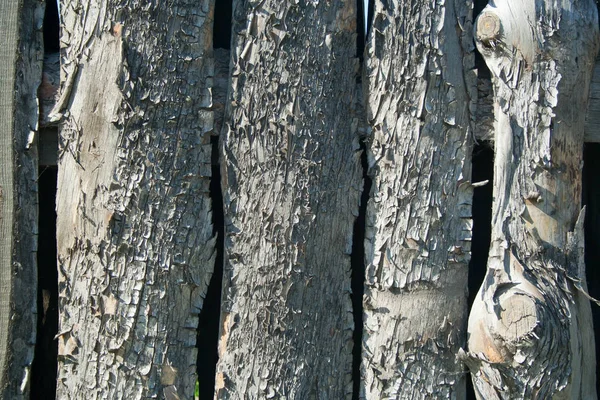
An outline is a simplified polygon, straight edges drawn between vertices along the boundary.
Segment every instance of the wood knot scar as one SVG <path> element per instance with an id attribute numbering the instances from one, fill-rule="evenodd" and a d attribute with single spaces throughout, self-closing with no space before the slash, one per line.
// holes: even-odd
<path id="1" fill-rule="evenodd" d="M 477 40 L 480 41 L 483 46 L 487 48 L 494 48 L 500 37 L 501 33 L 501 23 L 499 17 L 494 13 L 489 11 L 481 14 L 477 19 L 476 26 L 476 30 Z"/>

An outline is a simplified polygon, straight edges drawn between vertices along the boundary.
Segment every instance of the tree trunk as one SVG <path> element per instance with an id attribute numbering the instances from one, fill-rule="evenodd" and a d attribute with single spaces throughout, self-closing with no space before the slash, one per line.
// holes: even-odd
<path id="1" fill-rule="evenodd" d="M 374 186 L 367 211 L 366 252 L 366 282 L 364 302 L 365 330 L 363 349 L 364 397 L 368 399 L 394 398 L 427 399 L 459 399 L 465 396 L 463 367 L 456 359 L 459 348 L 466 342 L 467 281 L 471 234 L 471 209 L 472 187 L 470 180 L 471 136 L 471 112 L 476 94 L 472 33 L 471 4 L 463 1 L 429 2 L 379 1 L 375 2 L 373 25 L 369 38 L 365 72 L 366 79 L 367 118 L 373 132 L 369 155 L 369 164 Z"/>
<path id="2" fill-rule="evenodd" d="M 231 84 L 222 142 L 224 203 L 226 222 L 224 285 L 216 395 L 220 399 L 288 398 L 293 399 L 343 399 L 351 396 L 353 318 L 350 297 L 350 259 L 353 223 L 357 214 L 362 183 L 355 103 L 355 82 L 357 74 L 355 0 L 304 2 L 299 5 L 278 0 L 238 1 L 234 9 Z"/>
<path id="3" fill-rule="evenodd" d="M 37 91 L 42 75 L 43 44 L 40 29 L 43 17 L 43 4 L 37 0 L 0 1 L 0 29 L 3 40 L 0 56 L 0 260 L 0 399 L 29 399 L 30 372 L 34 353 L 37 317 L 37 270 L 36 263 L 37 241 L 37 146 L 38 120 Z"/>
<path id="4" fill-rule="evenodd" d="M 486 278 L 478 294 L 469 319 L 469 364 L 478 399 L 530 399 L 534 398 L 595 399 L 594 347 L 590 308 L 585 292 L 585 271 L 583 259 L 583 213 L 581 209 L 581 172 L 584 125 L 590 78 L 598 46 L 598 26 L 596 6 L 592 1 L 521 1 L 495 0 L 494 6 L 488 5 L 477 20 L 477 44 L 493 75 L 495 115 L 495 158 L 492 239 Z"/>
<path id="5" fill-rule="evenodd" d="M 214 3 L 210 0 L 196 1 L 138 2 L 133 0 L 76 2 L 62 1 L 63 87 L 55 111 L 62 118 L 57 203 L 57 229 L 60 309 L 58 398 L 116 398 L 137 399 L 150 397 L 189 398 L 193 395 L 196 378 L 196 340 L 198 316 L 214 263 L 214 244 L 209 193 L 212 118 L 210 85 L 213 72 L 212 49 L 212 15 Z"/>

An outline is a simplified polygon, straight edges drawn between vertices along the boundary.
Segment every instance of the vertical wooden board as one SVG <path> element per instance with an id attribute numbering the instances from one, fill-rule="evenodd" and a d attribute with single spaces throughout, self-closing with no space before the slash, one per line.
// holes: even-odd
<path id="1" fill-rule="evenodd" d="M 367 121 L 372 131 L 369 147 L 369 172 L 373 180 L 373 188 L 368 205 L 365 246 L 366 270 L 362 367 L 363 378 L 362 395 L 368 399 L 396 398 L 409 399 L 459 399 L 465 396 L 463 367 L 455 356 L 466 341 L 467 280 L 472 228 L 471 212 L 472 190 L 470 171 L 472 121 L 476 94 L 470 1 L 388 1 L 376 0 L 372 25 L 368 39 L 363 80 L 367 111 Z"/>
<path id="2" fill-rule="evenodd" d="M 481 399 L 521 399 L 540 398 L 595 399 L 595 358 L 590 306 L 585 293 L 585 266 L 583 256 L 583 214 L 581 208 L 581 175 L 585 120 L 591 76 L 599 43 L 597 11 L 593 1 L 521 1 L 496 0 L 482 11 L 477 21 L 477 45 L 491 71 L 494 88 L 495 144 L 494 189 L 491 244 L 487 275 L 477 295 L 469 319 L 469 356 L 466 360 L 471 371 L 477 396 Z"/>
<path id="3" fill-rule="evenodd" d="M 238 1 L 234 9 L 231 84 L 222 140 L 224 202 L 226 221 L 226 233 L 222 322 L 216 390 L 218 399 L 267 398 L 312 399 L 342 399 L 351 397 L 352 342 L 353 321 L 350 297 L 350 259 L 353 223 L 357 214 L 362 185 L 359 148 L 354 107 L 357 70 L 355 0 L 331 1 Z"/>
<path id="4" fill-rule="evenodd" d="M 0 49 L 0 301 L 0 398 L 21 399 L 29 398 L 29 381 L 35 343 L 37 308 L 37 277 L 36 262 L 37 240 L 37 140 L 38 121 L 37 90 L 40 83 L 43 56 L 41 30 L 44 8 L 40 0 L 0 2 L 0 29 L 3 45 Z"/>
<path id="5" fill-rule="evenodd" d="M 212 25 L 213 1 L 174 0 L 165 2 L 109 1 L 67 1 L 61 2 L 63 55 L 62 88 L 54 115 L 62 118 L 57 201 L 57 228 L 60 307 L 58 397 L 63 398 L 192 398 L 195 386 L 197 353 L 195 346 L 199 311 L 214 265 L 215 243 L 211 221 L 211 200 L 209 194 L 211 152 L 210 137 L 213 122 L 211 92 L 213 69 L 212 46 Z"/>

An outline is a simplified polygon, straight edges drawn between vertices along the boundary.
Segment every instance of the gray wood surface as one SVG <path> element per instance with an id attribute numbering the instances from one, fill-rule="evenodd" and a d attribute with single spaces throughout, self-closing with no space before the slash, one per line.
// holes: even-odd
<path id="1" fill-rule="evenodd" d="M 547 398 L 562 399 L 595 399 L 595 351 L 590 306 L 585 293 L 585 266 L 583 258 L 583 212 L 581 208 L 581 172 L 585 117 L 588 100 L 588 91 L 599 42 L 596 4 L 592 1 L 523 1 L 498 0 L 485 8 L 477 20 L 477 45 L 492 73 L 494 89 L 494 136 L 495 150 L 492 236 L 487 275 L 478 293 L 469 318 L 469 356 L 464 358 L 469 366 L 478 398 L 487 400 Z"/>
<path id="2" fill-rule="evenodd" d="M 350 297 L 350 259 L 353 224 L 357 215 L 362 184 L 356 117 L 354 113 L 358 61 L 355 57 L 356 13 L 354 0 L 309 2 L 302 6 L 277 0 L 235 2 L 233 22 L 232 70 L 222 141 L 223 190 L 226 225 L 224 280 L 216 395 L 217 399 L 350 399 L 352 392 L 351 379 L 353 318 Z"/>
<path id="3" fill-rule="evenodd" d="M 600 143 L 600 58 L 597 58 L 595 64 L 591 83 L 589 89 L 589 101 L 587 109 L 585 129 L 584 140 L 588 142 Z"/>
<path id="4" fill-rule="evenodd" d="M 0 37 L 2 41 L 0 48 L 0 357 L 0 399 L 28 399 L 31 368 L 36 337 L 37 309 L 37 275 L 36 262 L 37 240 L 37 150 L 38 118 L 37 91 L 42 75 L 42 45 L 40 28 L 43 16 L 43 2 L 29 0 L 25 1 L 0 1 Z"/>
<path id="5" fill-rule="evenodd" d="M 193 1 L 177 0 L 168 2 L 100 1 L 81 2 L 66 0 L 61 3 L 63 30 L 62 90 L 52 117 L 61 119 L 57 205 L 57 229 L 60 309 L 58 398 L 142 399 L 147 398 L 190 399 L 193 395 L 196 378 L 197 350 L 195 346 L 199 313 L 214 264 L 215 253 L 209 192 L 211 152 L 210 137 L 213 127 L 211 92 L 213 70 L 212 47 L 212 0 Z"/>

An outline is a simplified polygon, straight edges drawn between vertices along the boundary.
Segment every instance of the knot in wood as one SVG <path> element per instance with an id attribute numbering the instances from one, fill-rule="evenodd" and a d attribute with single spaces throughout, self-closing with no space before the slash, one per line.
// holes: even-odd
<path id="1" fill-rule="evenodd" d="M 484 12 L 478 17 L 477 22 L 477 39 L 482 42 L 485 46 L 490 47 L 494 47 L 494 43 L 499 39 L 501 31 L 501 23 L 499 17 L 495 13 L 491 12 Z"/>

